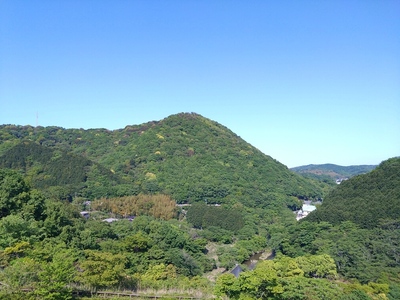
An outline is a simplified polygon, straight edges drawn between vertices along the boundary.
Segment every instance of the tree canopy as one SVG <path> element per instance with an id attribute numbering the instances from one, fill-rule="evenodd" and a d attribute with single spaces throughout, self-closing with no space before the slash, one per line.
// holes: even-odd
<path id="1" fill-rule="evenodd" d="M 335 189 L 327 195 L 319 209 L 312 213 L 307 218 L 308 221 L 326 221 L 335 224 L 345 221 L 351 221 L 359 225 L 364 228 L 374 228 L 387 221 L 397 219 L 400 215 L 400 158 L 392 158 L 383 162 L 374 170 L 366 174 L 357 176 L 343 182 Z"/>

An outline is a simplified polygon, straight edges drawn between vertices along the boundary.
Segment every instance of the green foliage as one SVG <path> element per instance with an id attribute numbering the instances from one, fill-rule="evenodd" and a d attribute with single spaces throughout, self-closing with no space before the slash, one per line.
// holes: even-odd
<path id="1" fill-rule="evenodd" d="M 75 256 L 72 250 L 64 250 L 54 254 L 50 262 L 44 262 L 41 267 L 41 270 L 39 274 L 39 281 L 35 290 L 34 293 L 42 299 L 53 300 L 67 300 L 72 299 L 72 288 L 68 285 L 73 282 L 76 274 L 76 270 L 74 266 Z"/>
<path id="2" fill-rule="evenodd" d="M 298 300 L 341 299 L 387 299 L 386 295 L 389 291 L 389 286 L 385 284 L 370 283 L 367 285 L 363 285 L 356 283 L 346 283 L 334 281 L 326 278 L 334 274 L 334 267 L 332 259 L 327 256 L 310 256 L 299 259 L 295 259 L 283 256 L 279 256 L 273 261 L 265 261 L 259 262 L 254 270 L 240 273 L 239 278 L 235 278 L 232 274 L 223 274 L 217 280 L 215 286 L 214 293 L 222 299 L 225 295 L 231 299 L 257 299 Z M 314 264 L 321 262 L 326 265 L 325 270 L 321 272 L 318 276 L 310 276 L 318 266 Z M 310 269 L 310 261 L 313 265 Z"/>
<path id="3" fill-rule="evenodd" d="M 63 300 L 72 299 L 72 290 L 69 284 L 74 280 L 76 270 L 74 266 L 75 256 L 72 250 L 67 250 L 64 248 L 58 248 L 59 252 L 53 253 L 45 258 L 35 255 L 31 257 L 17 258 L 12 261 L 10 265 L 3 269 L 0 273 L 0 280 L 6 288 L 7 295 L 14 294 L 27 289 L 34 299 Z M 19 248 L 23 245 L 19 244 L 15 247 Z"/>
<path id="4" fill-rule="evenodd" d="M 317 278 L 334 278 L 337 274 L 335 262 L 332 257 L 326 254 L 321 255 L 305 256 L 298 257 L 295 259 L 299 266 L 304 272 L 304 277 Z"/>
<path id="5" fill-rule="evenodd" d="M 226 295 L 228 297 L 232 299 L 233 299 L 237 298 L 240 294 L 241 289 L 239 284 L 234 275 L 230 273 L 226 273 L 218 277 L 215 286 L 214 291 L 215 295 L 221 297 Z"/>
<path id="6" fill-rule="evenodd" d="M 218 242 L 226 244 L 228 244 L 232 243 L 232 232 L 221 228 L 219 227 L 211 226 L 207 228 L 198 232 L 199 235 L 204 238 L 210 241 L 214 242 Z"/>
<path id="7" fill-rule="evenodd" d="M 327 280 L 319 279 L 307 278 L 298 276 L 296 277 L 290 277 L 281 279 L 281 281 L 283 292 L 277 299 L 288 300 L 296 300 L 305 299 L 309 300 L 332 299 L 341 299 L 342 294 L 341 290 L 335 282 L 331 282 Z"/>
<path id="8" fill-rule="evenodd" d="M 22 206 L 30 200 L 30 196 L 28 192 L 29 188 L 21 175 L 13 171 L 4 169 L 0 169 L 0 217 L 4 217 L 12 213 L 16 212 L 20 210 Z"/>
<path id="9" fill-rule="evenodd" d="M 97 289 L 101 287 L 109 287 L 116 286 L 121 283 L 125 275 L 125 267 L 126 259 L 123 255 L 119 254 L 115 254 L 91 250 L 85 250 L 86 257 L 87 258 L 80 263 L 80 267 L 83 271 L 78 276 L 78 280 L 84 284 L 89 286 L 94 289 Z"/>
<path id="10" fill-rule="evenodd" d="M 339 225 L 333 226 L 327 222 L 315 223 L 305 221 L 281 230 L 284 237 L 280 241 L 276 241 L 271 238 L 268 243 L 274 250 L 293 257 L 304 256 L 308 253 L 315 254 L 329 254 L 334 260 L 339 274 L 347 278 L 355 278 L 364 283 L 371 281 L 376 281 L 387 276 L 392 279 L 400 270 L 399 252 L 400 238 L 400 234 L 395 221 L 382 224 L 383 228 L 367 229 L 361 229 L 356 224 L 349 222 L 344 222 Z M 322 255 L 320 261 L 312 264 L 320 264 L 321 268 L 327 262 Z M 280 233 L 274 233 L 275 237 Z M 296 258 L 300 261 L 304 258 Z M 305 273 L 310 275 L 309 270 Z M 277 243 L 274 246 L 271 242 Z M 315 269 L 312 273 L 316 273 Z"/>
<path id="11" fill-rule="evenodd" d="M 124 244 L 125 249 L 130 252 L 143 252 L 149 249 L 151 245 L 151 239 L 143 233 L 141 231 L 139 232 L 134 234 L 126 237 L 123 242 Z"/>
<path id="12" fill-rule="evenodd" d="M 0 219 L 0 247 L 4 248 L 12 246 L 21 241 L 32 243 L 40 239 L 41 231 L 37 223 L 37 222 L 25 219 L 19 215 L 10 215 Z"/>
<path id="13" fill-rule="evenodd" d="M 82 156 L 67 152 L 63 149 L 59 149 L 55 150 L 35 143 L 30 141 L 25 141 L 18 144 L 4 153 L 0 158 L 0 167 L 19 170 L 25 173 L 33 187 L 44 190 L 46 194 L 58 199 L 66 199 L 71 200 L 73 196 L 79 193 L 100 197 L 109 194 L 113 194 L 117 191 L 123 194 L 122 187 L 112 187 L 123 182 L 109 170 L 107 170 L 102 166 Z M 106 190 L 100 188 L 106 186 Z"/>
<path id="14" fill-rule="evenodd" d="M 328 195 L 319 209 L 309 215 L 306 220 L 313 221 L 326 221 L 333 224 L 337 224 L 343 221 L 351 221 L 359 225 L 364 228 L 372 228 L 377 227 L 382 220 L 389 219 L 397 219 L 400 214 L 400 158 L 393 158 L 383 162 L 374 170 L 366 174 L 357 176 L 345 181 L 341 184 Z"/>
<path id="15" fill-rule="evenodd" d="M 57 127 L 0 126 L 0 165 L 18 170 L 0 170 L 0 298 L 49 299 L 72 299 L 72 289 L 156 289 L 208 289 L 212 286 L 203 274 L 217 267 L 229 268 L 270 247 L 276 255 L 274 261 L 259 262 L 255 270 L 242 273 L 239 278 L 226 274 L 219 277 L 215 285 L 215 295 L 235 299 L 379 299 L 386 296 L 396 299 L 398 292 L 400 221 L 391 215 L 382 214 L 372 227 L 365 226 L 364 221 L 335 223 L 302 221 L 297 224 L 291 211 L 299 207 L 301 199 L 320 198 L 328 185 L 305 179 L 291 172 L 284 166 L 252 147 L 222 125 L 195 114 L 178 114 L 159 121 L 112 131 L 101 129 L 65 129 Z M 380 189 L 372 196 L 380 201 L 380 193 L 396 202 L 398 182 L 397 160 L 393 159 L 366 175 L 382 182 L 369 184 Z M 364 188 L 363 180 L 356 178 L 349 192 L 351 197 L 363 199 L 364 195 L 357 194 L 356 187 Z M 120 220 L 110 224 L 101 220 L 109 215 L 120 217 L 136 214 L 132 221 Z M 82 218 L 78 212 L 84 209 L 88 199 L 98 199 L 91 202 L 89 220 Z M 175 219 L 176 203 L 191 203 L 180 210 L 179 220 Z M 343 195 L 340 186 L 331 195 Z M 30 289 L 21 297 L 20 289 Z M 356 278 L 350 283 L 345 278 Z"/>
<path id="16" fill-rule="evenodd" d="M 161 121 L 126 127 L 123 129 L 111 131 L 103 129 L 66 129 L 58 127 L 0 126 L 0 166 L 19 169 L 29 176 L 33 186 L 40 188 L 59 198 L 71 198 L 77 194 L 91 199 L 104 197 L 162 193 L 170 196 L 179 203 L 206 201 L 210 204 L 223 203 L 231 205 L 239 202 L 251 207 L 286 206 L 287 196 L 306 197 L 322 197 L 321 185 L 306 179 L 291 172 L 283 165 L 251 146 L 224 126 L 196 114 L 181 114 L 169 116 Z M 55 185 L 64 189 L 54 189 Z M 145 174 L 154 174 L 150 178 Z"/>
<path id="17" fill-rule="evenodd" d="M 161 264 L 155 265 L 149 268 L 144 274 L 139 276 L 139 284 L 141 288 L 160 288 L 161 286 L 165 286 L 165 281 L 172 281 L 172 283 L 176 283 L 174 281 L 177 277 L 177 272 L 176 268 L 172 265 L 166 265 L 162 263 Z"/>
<path id="18" fill-rule="evenodd" d="M 62 231 L 64 227 L 69 226 L 73 226 L 74 220 L 79 218 L 78 212 L 71 206 L 67 202 L 63 201 L 53 200 L 46 200 L 46 206 L 44 211 L 45 219 L 43 223 L 45 233 L 47 237 L 54 237 L 59 235 Z"/>
<path id="19" fill-rule="evenodd" d="M 8 293 L 12 293 L 20 291 L 26 288 L 34 288 L 39 281 L 39 276 L 40 264 L 34 260 L 30 258 L 21 258 L 16 260 L 9 266 L 4 269 L 0 271 L 0 281 L 5 288 Z"/>
<path id="20" fill-rule="evenodd" d="M 199 203 L 195 203 L 191 205 L 188 209 L 186 216 L 188 220 L 193 226 L 195 228 L 202 228 L 203 224 L 203 219 L 206 212 L 208 208 L 206 204 L 201 202 Z"/>
<path id="21" fill-rule="evenodd" d="M 216 227 L 234 232 L 240 230 L 244 225 L 244 220 L 241 212 L 233 208 L 227 209 L 223 207 L 215 206 L 209 206 L 204 204 L 196 203 L 188 208 L 187 214 L 187 218 L 188 222 L 192 223 L 195 228 L 207 228 Z"/>
<path id="22" fill-rule="evenodd" d="M 391 286 L 390 284 L 390 289 L 388 294 L 388 298 L 389 300 L 393 300 L 400 299 L 400 284 L 392 284 Z"/>

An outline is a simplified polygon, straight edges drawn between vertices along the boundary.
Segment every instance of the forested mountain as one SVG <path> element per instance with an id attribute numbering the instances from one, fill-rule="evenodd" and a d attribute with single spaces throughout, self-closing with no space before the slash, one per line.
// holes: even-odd
<path id="1" fill-rule="evenodd" d="M 370 172 L 372 170 L 377 166 L 375 165 L 363 165 L 343 166 L 332 164 L 309 164 L 311 165 L 300 166 L 291 168 L 291 170 L 308 178 L 312 178 L 332 183 L 336 180 L 346 178 L 350 178 L 354 176 Z"/>
<path id="2" fill-rule="evenodd" d="M 359 225 L 364 228 L 372 228 L 389 220 L 398 219 L 400 215 L 400 158 L 393 158 L 383 162 L 374 170 L 366 174 L 357 176 L 345 181 L 341 184 L 328 195 L 319 209 L 311 214 L 307 219 L 310 221 L 326 221 L 334 224 L 338 224 L 343 221 L 351 221 Z"/>
<path id="3" fill-rule="evenodd" d="M 43 188 L 53 187 L 51 191 L 60 193 L 60 198 L 73 194 L 93 199 L 108 196 L 118 196 L 161 193 L 169 195 L 179 203 L 189 203 L 199 201 L 205 201 L 209 203 L 241 203 L 252 208 L 285 203 L 289 205 L 293 204 L 294 198 L 313 198 L 322 196 L 324 185 L 304 178 L 289 171 L 287 167 L 256 149 L 224 126 L 194 113 L 180 113 L 161 120 L 133 126 L 128 126 L 123 129 L 111 131 L 104 129 L 65 129 L 57 127 L 39 127 L 4 125 L 0 127 L 0 166 L 23 170 L 32 181 L 33 186 Z"/>

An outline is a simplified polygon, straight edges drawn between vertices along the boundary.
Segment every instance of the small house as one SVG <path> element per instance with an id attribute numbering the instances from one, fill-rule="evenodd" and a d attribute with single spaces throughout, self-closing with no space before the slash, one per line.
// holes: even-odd
<path id="1" fill-rule="evenodd" d="M 87 211 L 81 211 L 80 214 L 81 216 L 87 219 L 89 218 L 89 212 Z"/>
<path id="2" fill-rule="evenodd" d="M 108 218 L 101 221 L 109 223 L 111 223 L 119 220 L 115 218 Z"/>

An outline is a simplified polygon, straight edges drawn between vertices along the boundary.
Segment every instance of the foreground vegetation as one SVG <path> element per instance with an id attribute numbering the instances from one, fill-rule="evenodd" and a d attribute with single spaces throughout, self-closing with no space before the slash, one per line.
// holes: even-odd
<path id="1" fill-rule="evenodd" d="M 314 223 L 307 221 L 295 223 L 293 215 L 282 216 L 258 216 L 250 209 L 238 207 L 232 215 L 222 207 L 199 205 L 187 208 L 188 221 L 194 218 L 189 216 L 203 207 L 204 211 L 203 217 L 192 222 L 201 222 L 196 226 L 181 219 L 183 212 L 176 209 L 174 217 L 155 218 L 148 209 L 131 221 L 113 213 L 120 221 L 109 223 L 100 220 L 110 212 L 110 207 L 106 205 L 87 220 L 78 215 L 78 204 L 44 198 L 39 191 L 31 189 L 19 174 L 13 171 L 4 170 L 0 171 L 1 184 L 0 255 L 1 269 L 0 277 L 2 298 L 15 299 L 19 297 L 37 299 L 72 299 L 75 291 L 95 291 L 103 289 L 126 290 L 142 293 L 153 291 L 167 290 L 168 295 L 179 290 L 181 295 L 201 295 L 200 299 L 215 296 L 242 299 L 330 299 L 335 294 L 337 299 L 396 299 L 399 295 L 399 249 L 400 235 L 396 221 L 387 222 L 374 229 L 363 229 L 348 221 L 336 226 L 326 222 Z M 255 270 L 245 270 L 238 279 L 229 273 L 219 276 L 214 284 L 203 276 L 218 267 L 228 269 L 245 260 L 252 254 L 271 246 L 277 255 L 273 261 L 266 261 L 258 264 Z M 217 243 L 217 258 L 207 257 L 207 245 L 211 242 Z M 134 207 L 146 198 L 151 205 L 152 197 L 148 196 L 129 201 Z M 238 227 L 230 219 L 238 217 L 239 211 L 243 219 L 243 227 Z M 225 225 L 221 226 L 213 215 L 226 217 Z M 157 195 L 155 199 L 170 199 Z M 201 224 L 204 229 L 196 229 Z"/>

